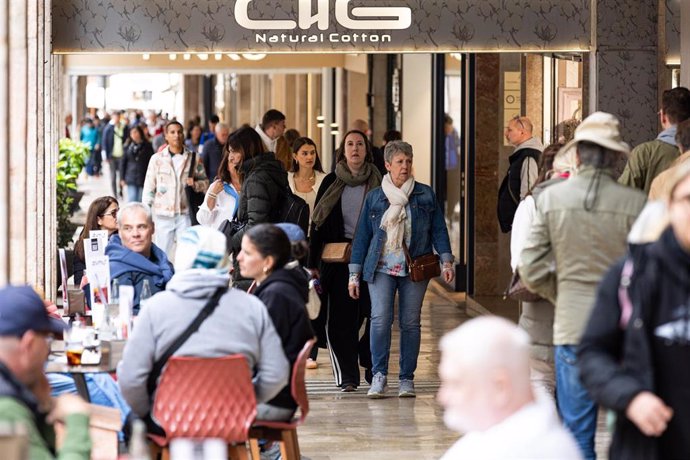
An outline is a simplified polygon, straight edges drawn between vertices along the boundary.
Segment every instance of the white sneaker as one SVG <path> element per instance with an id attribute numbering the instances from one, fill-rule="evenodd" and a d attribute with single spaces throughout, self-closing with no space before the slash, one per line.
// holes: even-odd
<path id="1" fill-rule="evenodd" d="M 401 398 L 412 398 L 416 396 L 414 385 L 414 381 L 405 379 L 404 380 L 400 380 L 399 385 L 399 389 L 398 396 Z"/>
<path id="2" fill-rule="evenodd" d="M 378 399 L 383 398 L 386 389 L 387 383 L 387 377 L 378 371 L 373 377 L 372 383 L 370 388 L 367 393 L 367 397 L 373 399 Z"/>

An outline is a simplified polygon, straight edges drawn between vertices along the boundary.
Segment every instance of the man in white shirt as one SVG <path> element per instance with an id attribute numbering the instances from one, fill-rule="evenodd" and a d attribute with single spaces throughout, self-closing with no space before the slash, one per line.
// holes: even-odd
<path id="1" fill-rule="evenodd" d="M 286 171 L 290 171 L 292 166 L 292 157 L 291 146 L 289 146 L 283 135 L 286 129 L 286 115 L 275 109 L 270 109 L 263 115 L 261 123 L 254 128 L 261 138 L 267 151 L 274 152 L 275 156 L 283 165 Z"/>
<path id="2" fill-rule="evenodd" d="M 442 355 L 439 371 L 441 382 L 438 399 L 445 409 L 444 422 L 451 429 L 465 434 L 443 455 L 442 460 L 481 459 L 541 459 L 578 460 L 582 458 L 574 439 L 561 425 L 552 402 L 546 396 L 535 397 L 530 381 L 529 346 L 529 336 L 514 324 L 500 317 L 486 316 L 469 321 L 442 338 L 440 345 Z"/>

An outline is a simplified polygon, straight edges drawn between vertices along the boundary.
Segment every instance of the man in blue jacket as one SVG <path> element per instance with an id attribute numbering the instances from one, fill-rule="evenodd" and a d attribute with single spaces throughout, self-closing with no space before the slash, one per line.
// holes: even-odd
<path id="1" fill-rule="evenodd" d="M 152 294 L 164 290 L 167 283 L 173 276 L 174 270 L 164 251 L 157 247 L 153 242 L 154 225 L 150 208 L 144 204 L 137 202 L 131 202 L 120 208 L 118 219 L 118 233 L 112 236 L 104 252 L 109 256 L 111 279 L 117 279 L 120 285 L 130 285 L 134 287 L 133 311 L 135 315 L 139 313 L 140 296 L 146 279 Z"/>

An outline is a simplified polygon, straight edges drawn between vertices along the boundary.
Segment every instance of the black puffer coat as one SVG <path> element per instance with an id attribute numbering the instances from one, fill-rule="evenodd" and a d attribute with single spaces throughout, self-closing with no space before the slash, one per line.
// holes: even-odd
<path id="1" fill-rule="evenodd" d="M 263 223 L 271 223 L 273 215 L 277 212 L 285 190 L 288 186 L 287 174 L 283 167 L 281 162 L 277 160 L 272 152 L 267 152 L 243 162 L 242 170 L 245 175 L 241 190 L 237 217 L 240 222 L 245 224 L 243 228 L 233 235 L 231 242 L 232 253 L 235 257 L 235 269 L 233 275 L 237 287 L 246 290 L 251 282 L 240 278 L 239 269 L 236 261 L 236 257 L 241 248 L 242 237 L 247 230 L 256 225 Z"/>
<path id="2" fill-rule="evenodd" d="M 665 367 L 666 379 L 660 379 L 661 367 L 660 359 L 672 360 L 676 353 L 657 337 L 658 329 L 655 324 L 660 316 L 684 308 L 687 315 L 690 292 L 690 256 L 680 247 L 671 229 L 667 229 L 656 243 L 630 248 L 634 267 L 628 290 L 633 309 L 630 318 L 624 329 L 620 326 L 621 308 L 618 294 L 624 263 L 623 259 L 615 264 L 604 277 L 599 288 L 593 310 L 578 351 L 578 362 L 582 382 L 594 400 L 603 406 L 615 410 L 617 414 L 615 429 L 610 450 L 610 459 L 654 460 L 665 458 L 689 458 L 690 446 L 685 436 L 690 430 L 690 402 L 683 388 L 665 394 L 660 386 L 664 380 L 668 382 L 684 374 L 687 364 L 678 362 L 678 368 Z M 628 404 L 642 391 L 653 392 L 674 409 L 674 415 L 661 438 L 646 437 L 625 415 Z M 678 452 L 678 442 L 685 448 L 684 453 Z M 675 398 L 677 403 L 668 400 Z"/>
<path id="3" fill-rule="evenodd" d="M 279 269 L 270 274 L 253 292 L 265 305 L 281 340 L 283 348 L 291 366 L 293 365 L 306 342 L 314 337 L 306 307 L 308 299 L 308 280 L 305 272 L 298 264 L 291 268 L 285 268 Z M 269 404 L 294 410 L 297 406 L 291 395 L 291 388 L 289 383 Z"/>
<path id="4" fill-rule="evenodd" d="M 150 158 L 153 156 L 153 149 L 151 143 L 147 141 L 143 141 L 139 144 L 132 142 L 126 147 L 125 155 L 123 157 L 120 164 L 120 172 L 121 176 L 127 185 L 134 185 L 138 187 L 143 187 Z"/>

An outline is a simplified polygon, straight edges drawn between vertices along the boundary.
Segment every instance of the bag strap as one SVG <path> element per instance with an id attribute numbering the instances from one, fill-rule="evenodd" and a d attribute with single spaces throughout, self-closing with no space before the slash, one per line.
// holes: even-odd
<path id="1" fill-rule="evenodd" d="M 193 178 L 194 169 L 196 162 L 196 152 L 194 151 L 192 151 L 192 157 L 190 165 L 188 174 L 188 178 Z"/>
<path id="2" fill-rule="evenodd" d="M 148 377 L 147 382 L 147 389 L 150 399 L 156 388 L 158 379 L 169 358 L 188 340 L 191 335 L 197 331 L 202 323 L 210 316 L 217 306 L 220 298 L 228 289 L 226 286 L 218 289 L 192 322 L 180 336 L 176 339 L 159 359 L 155 362 L 151 372 Z"/>
<path id="3" fill-rule="evenodd" d="M 618 291 L 618 296 L 621 312 L 619 323 L 619 327 L 623 330 L 626 329 L 632 314 L 633 307 L 628 290 L 634 270 L 633 262 L 631 258 L 626 258 L 622 271 Z"/>
<path id="4" fill-rule="evenodd" d="M 365 186 L 364 192 L 360 206 L 357 220 L 354 229 L 353 233 L 352 242 L 354 243 L 355 238 L 362 212 L 364 202 L 366 198 L 366 197 L 369 190 L 368 182 Z"/>
<path id="5" fill-rule="evenodd" d="M 408 266 L 408 270 L 412 263 L 412 259 L 409 253 L 408 247 L 407 247 L 404 236 L 403 237 L 402 245 L 405 257 L 406 262 Z"/>

